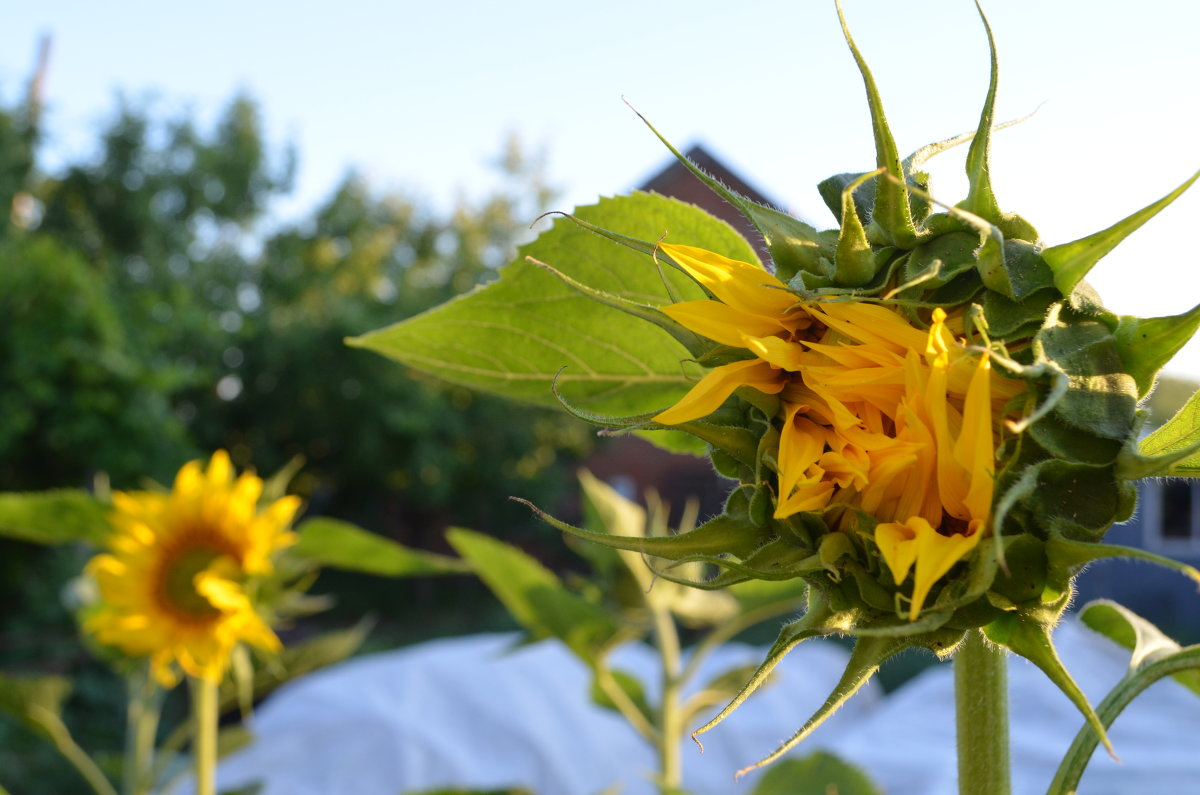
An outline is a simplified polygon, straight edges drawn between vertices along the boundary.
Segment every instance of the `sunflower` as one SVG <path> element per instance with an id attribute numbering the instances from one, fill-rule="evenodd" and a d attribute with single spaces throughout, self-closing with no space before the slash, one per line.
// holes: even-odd
<path id="1" fill-rule="evenodd" d="M 85 569 L 98 585 L 101 602 L 84 623 L 84 630 L 106 645 L 114 646 L 132 657 L 149 657 L 155 678 L 167 688 L 178 682 L 180 669 L 190 676 L 216 683 L 223 677 L 235 647 L 242 641 L 270 653 L 281 649 L 279 639 L 255 608 L 253 581 L 273 572 L 272 554 L 296 541 L 288 527 L 300 506 L 300 499 L 290 495 L 258 508 L 264 482 L 249 472 L 236 477 L 228 455 L 218 450 L 204 469 L 198 460 L 182 466 L 169 493 L 135 492 L 114 493 L 108 552 L 94 556 Z"/>
<path id="2" fill-rule="evenodd" d="M 1007 401 L 1024 390 L 1024 384 L 994 372 L 986 349 L 973 349 L 951 331 L 947 312 L 937 307 L 929 314 L 928 328 L 917 328 L 900 311 L 862 300 L 801 300 L 773 275 L 752 264 L 735 261 L 698 248 L 662 244 L 661 249 L 714 297 L 665 306 L 661 310 L 678 323 L 723 345 L 745 350 L 746 358 L 714 368 L 675 405 L 655 416 L 657 422 L 676 425 L 714 412 L 739 386 L 780 397 L 775 518 L 847 506 L 875 518 L 874 542 L 898 586 L 913 572 L 910 618 L 916 619 L 933 585 L 975 547 L 987 526 L 994 492 L 996 431 Z"/>

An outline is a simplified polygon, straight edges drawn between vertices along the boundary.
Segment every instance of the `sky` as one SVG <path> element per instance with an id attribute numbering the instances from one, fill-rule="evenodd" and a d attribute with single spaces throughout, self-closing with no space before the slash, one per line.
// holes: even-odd
<path id="1" fill-rule="evenodd" d="M 446 208 L 487 195 L 499 182 L 493 165 L 510 133 L 547 156 L 547 176 L 561 191 L 562 210 L 628 191 L 667 164 L 669 155 L 622 100 L 630 102 L 681 148 L 699 142 L 781 206 L 823 228 L 834 224 L 814 185 L 832 173 L 870 170 L 875 158 L 861 80 L 842 40 L 832 0 L 709 2 L 705 0 L 611 0 L 605 3 L 366 0 L 181 4 L 136 0 L 15 2 L 0 7 L 0 97 L 10 103 L 19 96 L 33 66 L 39 36 L 50 33 L 54 43 L 46 82 L 48 166 L 90 155 L 118 91 L 209 120 L 240 90 L 261 102 L 269 138 L 276 146 L 295 145 L 300 158 L 296 192 L 274 209 L 278 218 L 299 217 L 325 198 L 348 168 L 360 170 L 378 190 L 395 191 Z M 997 119 L 1034 118 L 996 134 L 991 162 L 1000 206 L 1032 221 L 1048 244 L 1067 242 L 1108 226 L 1167 193 L 1200 168 L 1196 131 L 1200 126 L 1200 4 L 1186 0 L 987 0 L 1001 64 Z M 988 55 L 985 32 L 969 0 L 843 0 L 849 24 L 876 77 L 898 145 L 904 153 L 975 127 L 987 85 Z M 1200 224 L 1200 187 L 1196 187 L 1101 262 L 1089 278 L 1110 307 L 1123 315 L 1156 316 L 1183 313 L 1200 301 Z M 934 197 L 953 204 L 965 195 L 961 148 L 932 161 Z M 1200 379 L 1200 343 L 1193 343 L 1169 369 Z"/>

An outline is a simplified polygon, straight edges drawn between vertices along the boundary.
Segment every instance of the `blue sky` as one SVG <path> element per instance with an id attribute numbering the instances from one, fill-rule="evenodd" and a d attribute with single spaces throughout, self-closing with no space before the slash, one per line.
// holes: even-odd
<path id="1" fill-rule="evenodd" d="M 298 215 L 323 197 L 347 168 L 357 166 L 377 186 L 449 206 L 460 196 L 484 196 L 496 180 L 489 166 L 510 131 L 548 152 L 548 171 L 566 208 L 629 189 L 665 163 L 665 151 L 621 101 L 624 96 L 680 146 L 699 141 L 786 207 L 820 225 L 833 224 L 813 186 L 830 173 L 870 168 L 873 152 L 862 86 L 839 33 L 832 0 L 729 2 L 625 0 L 590 5 L 539 1 L 273 3 L 44 0 L 7 6 L 0 29 L 0 97 L 15 99 L 32 67 L 37 38 L 44 30 L 55 37 L 47 91 L 51 162 L 88 151 L 118 89 L 133 97 L 157 94 L 164 109 L 190 107 L 204 120 L 240 89 L 261 100 L 272 141 L 295 144 L 301 157 L 297 194 L 276 209 L 280 216 Z M 1003 207 L 1030 218 L 1048 243 L 1064 242 L 1102 228 L 1166 193 L 1200 167 L 1195 143 L 1200 122 L 1200 4 L 1187 1 L 991 0 L 987 8 L 999 47 L 1001 74 L 998 118 L 1020 117 L 1041 106 L 1033 120 L 998 134 L 992 151 L 996 191 Z M 852 29 L 877 78 L 900 148 L 906 151 L 974 127 L 987 84 L 987 39 L 968 0 L 844 0 Z M 1099 265 L 1090 280 L 1118 312 L 1148 316 L 1180 313 L 1200 301 L 1200 246 L 1187 240 L 1199 227 L 1200 193 L 1197 187 Z M 935 161 L 934 195 L 955 202 L 964 194 L 961 153 Z M 1192 345 L 1174 369 L 1200 378 L 1200 345 Z"/>

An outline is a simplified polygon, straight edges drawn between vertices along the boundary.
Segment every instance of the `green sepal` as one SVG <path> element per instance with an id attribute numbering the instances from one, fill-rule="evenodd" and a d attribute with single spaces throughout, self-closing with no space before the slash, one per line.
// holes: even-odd
<path id="1" fill-rule="evenodd" d="M 662 431 L 690 435 L 730 456 L 742 465 L 752 467 L 756 465 L 759 442 L 752 432 L 743 427 L 721 424 L 705 418 L 672 425 L 658 424 L 652 420 L 661 410 L 626 416 L 612 416 L 584 410 L 575 406 L 560 393 L 557 386 L 557 375 L 551 385 L 552 393 L 565 411 L 578 419 L 610 429 L 619 429 L 614 435 L 628 431 L 651 432 Z M 694 452 L 689 446 L 677 451 L 684 452 Z"/>
<path id="2" fill-rule="evenodd" d="M 616 536 L 572 526 L 544 512 L 531 502 L 518 498 L 511 499 L 527 506 L 540 518 L 564 533 L 616 549 L 631 550 L 673 561 L 679 561 L 703 555 L 731 554 L 744 559 L 763 543 L 764 533 L 749 520 L 747 498 L 734 499 L 740 494 L 740 490 L 734 492 L 724 512 L 691 531 L 677 535 L 645 538 Z"/>
<path id="3" fill-rule="evenodd" d="M 1136 499 L 1136 489 L 1130 484 L 1117 478 L 1113 466 L 1097 466 L 1051 459 L 1037 465 L 1036 485 L 1024 500 L 1041 528 L 1061 531 L 1065 536 L 1083 540 L 1099 540 L 1113 523 L 1127 520 L 1132 514 Z"/>
<path id="4" fill-rule="evenodd" d="M 840 231 L 835 256 L 835 266 L 834 281 L 841 286 L 858 287 L 867 284 L 876 274 L 876 262 L 875 255 L 858 214 L 853 196 L 855 190 L 866 181 L 878 176 L 880 171 L 865 173 L 845 187 L 842 193 L 841 220 Z"/>
<path id="5" fill-rule="evenodd" d="M 1191 310 L 1179 315 L 1146 319 L 1132 316 L 1121 316 L 1114 335 L 1118 351 L 1125 370 L 1136 380 L 1139 399 L 1144 399 L 1153 388 L 1156 375 L 1193 336 L 1200 327 L 1200 304 Z"/>
<path id="6" fill-rule="evenodd" d="M 1037 443 L 1053 457 L 1061 460 L 1098 465 L 1104 465 L 1114 463 L 1125 448 L 1123 442 L 1115 439 L 1106 438 L 1083 432 L 1069 425 L 1056 414 L 1051 413 L 1030 425 L 1028 432 Z"/>
<path id="7" fill-rule="evenodd" d="M 1171 419 L 1142 440 L 1136 454 L 1129 455 L 1122 460 L 1122 474 L 1127 477 L 1169 476 L 1200 477 L 1200 392 L 1196 392 Z"/>
<path id="8" fill-rule="evenodd" d="M 815 228 L 781 211 L 753 201 L 731 190 L 706 172 L 669 142 L 643 115 L 634 110 L 650 130 L 685 167 L 715 193 L 735 207 L 754 227 L 761 235 L 775 265 L 776 275 L 786 282 L 801 271 L 822 274 L 821 259 L 832 260 L 832 252 Z"/>
<path id="9" fill-rule="evenodd" d="M 918 647 L 944 649 L 946 654 L 956 645 L 963 633 L 954 631 L 919 634 L 914 633 L 896 636 L 876 635 L 866 636 L 862 631 L 852 630 L 853 634 L 858 635 L 843 673 L 824 703 L 793 736 L 783 743 L 774 751 L 754 764 L 737 771 L 738 776 L 767 765 L 779 758 L 805 739 L 867 683 L 885 661 L 899 652 Z"/>
<path id="10" fill-rule="evenodd" d="M 976 7 L 987 34 L 990 56 L 990 73 L 989 86 L 977 129 L 970 145 L 966 160 L 966 171 L 969 182 L 968 195 L 960 207 L 993 223 L 1001 222 L 1001 213 L 991 185 L 989 163 L 990 137 L 994 124 L 994 109 L 998 80 L 998 59 L 993 33 L 981 6 L 976 1 Z"/>
<path id="11" fill-rule="evenodd" d="M 673 582 L 705 590 L 716 590 L 751 579 L 779 582 L 809 576 L 822 571 L 826 567 L 820 557 L 785 537 L 771 539 L 740 561 L 720 554 L 699 554 L 677 558 L 671 566 L 661 568 L 651 565 L 656 575 Z M 723 570 L 716 576 L 706 579 L 675 575 L 672 570 L 674 566 L 704 562 Z"/>
<path id="12" fill-rule="evenodd" d="M 568 286 L 600 304 L 609 306 L 662 329 L 688 350 L 692 357 L 700 357 L 712 350 L 714 346 L 712 342 L 687 329 L 653 306 L 634 301 L 584 284 L 553 267 L 532 257 L 526 257 L 527 261 L 549 272 Z M 664 280 L 664 286 L 671 287 L 669 281 Z"/>
<path id="13" fill-rule="evenodd" d="M 1042 257 L 1053 272 L 1055 285 L 1064 296 L 1068 296 L 1098 262 L 1127 237 L 1177 198 L 1200 177 L 1200 170 L 1181 185 L 1162 198 L 1106 229 L 1075 241 L 1047 248 L 1042 253 Z"/>
<path id="14" fill-rule="evenodd" d="M 908 190 L 896 144 L 885 115 L 881 99 L 872 74 L 851 35 L 839 0 L 836 5 L 843 33 L 863 80 L 869 105 L 876 148 L 876 167 L 884 170 L 895 179 L 882 179 L 877 181 L 875 201 L 871 217 L 869 233 L 878 233 L 881 242 L 907 249 L 915 246 L 920 237 L 913 220 Z"/>
<path id="15" fill-rule="evenodd" d="M 983 628 L 989 640 L 1003 646 L 1024 657 L 1043 671 L 1047 676 L 1080 711 L 1088 723 L 1102 740 L 1107 750 L 1112 754 L 1113 749 L 1102 724 L 1086 697 L 1064 666 L 1052 642 L 1050 633 L 1070 599 L 1070 592 L 1066 592 L 1056 602 L 1037 609 L 1006 615 Z"/>
<path id="16" fill-rule="evenodd" d="M 977 235 L 967 232 L 951 232 L 939 236 L 914 248 L 904 264 L 903 279 L 905 283 L 919 282 L 928 289 L 942 287 L 964 272 L 974 269 L 980 242 Z"/>
<path id="17" fill-rule="evenodd" d="M 1069 316 L 1069 310 L 1065 314 L 1060 303 L 1051 308 L 1044 328 L 1035 336 L 1034 345 L 1039 357 L 1051 362 L 1068 376 L 1068 388 L 1054 407 L 1056 414 L 1071 425 L 1099 436 L 1122 441 L 1128 438 L 1134 420 L 1138 398 L 1138 387 L 1133 377 L 1124 372 L 1114 336 L 1103 322 Z"/>
<path id="18" fill-rule="evenodd" d="M 854 615 L 833 610 L 819 589 L 810 589 L 808 608 L 801 617 L 783 626 L 765 657 L 749 680 L 719 713 L 692 733 L 692 737 L 702 749 L 698 738 L 718 725 L 766 681 L 775 667 L 797 645 L 807 639 L 833 634 L 843 634 L 853 625 Z"/>
<path id="19" fill-rule="evenodd" d="M 1138 548 L 1105 543 L 1096 543 L 1070 539 L 1057 532 L 1051 533 L 1046 545 L 1047 574 L 1049 578 L 1061 587 L 1090 563 L 1107 558 L 1121 558 L 1142 560 L 1174 570 L 1200 584 L 1200 570 L 1190 565 Z"/>
<path id="20" fill-rule="evenodd" d="M 1028 295 L 1021 301 L 1015 301 L 995 291 L 985 290 L 982 297 L 982 303 L 990 334 L 999 339 L 1011 339 L 1030 336 L 1043 326 L 1049 308 L 1060 298 L 1053 288 L 1040 290 Z"/>

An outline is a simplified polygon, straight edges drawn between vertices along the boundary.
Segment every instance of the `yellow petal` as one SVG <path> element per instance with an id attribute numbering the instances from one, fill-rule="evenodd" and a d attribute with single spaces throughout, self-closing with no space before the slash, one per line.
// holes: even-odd
<path id="1" fill-rule="evenodd" d="M 931 588 L 960 560 L 977 545 L 980 537 L 978 522 L 973 522 L 969 534 L 941 535 L 920 517 L 909 521 L 917 526 L 916 553 L 916 572 L 914 582 L 910 620 L 916 620 Z"/>
<path id="2" fill-rule="evenodd" d="M 660 249 L 697 281 L 725 304 L 748 313 L 783 316 L 798 302 L 784 283 L 768 272 L 752 264 L 734 260 L 700 248 L 660 243 Z"/>
<path id="3" fill-rule="evenodd" d="M 653 419 L 662 424 L 678 424 L 705 416 L 718 409 L 739 386 L 750 386 L 765 393 L 774 394 L 782 390 L 784 382 L 779 370 L 760 360 L 753 359 L 736 362 L 712 369 L 674 406 L 656 415 Z"/>
<path id="4" fill-rule="evenodd" d="M 876 543 L 897 584 L 902 583 L 915 563 L 915 570 L 910 616 L 910 620 L 917 620 L 932 587 L 959 561 L 978 544 L 980 523 L 973 522 L 968 534 L 941 535 L 923 517 L 915 516 L 904 522 L 894 522 L 877 525 L 875 532 Z"/>
<path id="5" fill-rule="evenodd" d="M 775 317 L 743 311 L 718 301 L 702 300 L 664 306 L 659 309 L 674 320 L 694 332 L 722 344 L 734 347 L 744 347 L 742 339 L 744 335 L 759 336 L 770 336 L 785 330 L 785 326 Z"/>
<path id="6" fill-rule="evenodd" d="M 917 532 L 911 528 L 908 523 L 889 522 L 876 525 L 874 537 L 881 554 L 893 577 L 894 582 L 898 585 L 903 583 L 916 560 L 917 549 L 915 541 Z M 925 522 L 918 516 L 915 521 Z"/>
<path id="7" fill-rule="evenodd" d="M 991 378 L 989 359 L 985 355 L 980 358 L 964 404 L 962 430 L 955 445 L 954 454 L 957 463 L 969 473 L 970 487 L 963 501 L 971 519 L 985 519 L 990 513 L 994 487 L 993 477 L 995 453 L 990 390 Z"/>
<path id="8" fill-rule="evenodd" d="M 797 343 L 788 341 L 776 336 L 754 337 L 747 335 L 742 335 L 741 347 L 745 347 L 761 359 L 768 362 L 778 368 L 797 373 L 805 367 L 807 354 L 803 346 Z"/>

